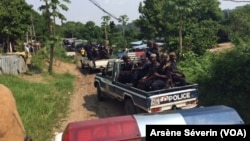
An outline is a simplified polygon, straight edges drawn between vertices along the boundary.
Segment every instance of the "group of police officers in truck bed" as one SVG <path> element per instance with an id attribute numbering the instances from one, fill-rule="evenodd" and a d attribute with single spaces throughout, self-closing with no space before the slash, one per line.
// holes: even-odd
<path id="1" fill-rule="evenodd" d="M 125 55 L 122 58 L 124 62 L 123 68 L 122 66 L 118 77 L 118 81 L 125 84 L 132 84 L 134 88 L 135 87 L 147 91 L 158 90 L 160 89 L 186 85 L 185 75 L 179 71 L 178 70 L 177 68 L 176 55 L 174 52 L 160 54 L 158 49 L 158 45 L 149 40 L 147 43 L 148 49 L 145 53 L 144 55 L 140 56 L 139 61 L 135 62 L 129 57 Z"/>
<path id="2" fill-rule="evenodd" d="M 139 57 L 139 61 L 135 62 L 129 56 L 125 55 L 120 59 L 124 59 L 124 66 L 122 67 L 118 77 L 118 81 L 125 84 L 131 84 L 135 87 L 148 91 L 154 90 L 158 90 L 160 89 L 186 85 L 185 75 L 179 71 L 178 72 L 176 61 L 176 55 L 174 52 L 166 53 L 159 53 L 159 47 L 157 43 L 150 40 L 148 40 L 147 45 L 148 48 L 143 55 Z M 81 54 L 88 58 L 88 59 L 93 61 L 95 66 L 95 61 L 98 57 L 107 59 L 109 54 L 107 49 L 101 44 L 94 45 L 89 42 L 82 50 Z"/>

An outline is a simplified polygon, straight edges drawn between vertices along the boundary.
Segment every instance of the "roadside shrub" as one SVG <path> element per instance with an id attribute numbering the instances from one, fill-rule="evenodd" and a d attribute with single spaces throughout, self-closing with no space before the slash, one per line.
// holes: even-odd
<path id="1" fill-rule="evenodd" d="M 195 82 L 199 84 L 200 93 L 200 97 L 199 99 L 200 105 L 206 106 L 211 105 L 227 105 L 232 107 L 236 109 L 240 114 L 246 123 L 250 123 L 250 115 L 248 111 L 250 110 L 250 102 L 249 104 L 250 96 L 250 74 L 250 49 L 246 43 L 237 46 L 231 51 L 217 54 L 207 53 L 202 56 L 198 56 L 191 52 L 187 53 L 184 60 L 180 62 L 178 66 L 181 71 L 185 74 L 188 81 Z"/>

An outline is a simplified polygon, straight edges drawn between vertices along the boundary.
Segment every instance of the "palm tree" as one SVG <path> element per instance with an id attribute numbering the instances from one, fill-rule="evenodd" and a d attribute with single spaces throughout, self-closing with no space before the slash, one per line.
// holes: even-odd
<path id="1" fill-rule="evenodd" d="M 53 33 L 55 36 L 55 31 L 56 17 L 60 19 L 62 21 L 66 20 L 65 16 L 61 13 L 60 14 L 60 9 L 65 10 L 63 11 L 67 11 L 68 9 L 68 7 L 59 0 L 51 0 L 49 4 L 49 0 L 41 0 L 45 2 L 45 5 L 42 5 L 38 8 L 42 11 L 43 11 L 46 17 L 47 21 L 48 28 L 50 32 L 51 36 Z M 63 2 L 70 3 L 70 0 L 62 0 Z M 53 17 L 53 23 L 52 21 L 51 17 L 52 19 Z"/>
<path id="2" fill-rule="evenodd" d="M 119 22 L 123 23 L 122 24 L 122 34 L 125 39 L 125 28 L 126 24 L 129 19 L 127 15 L 122 15 L 121 17 L 120 15 Z"/>
<path id="3" fill-rule="evenodd" d="M 110 16 L 104 16 L 102 18 L 103 20 L 102 24 L 104 28 L 105 38 L 105 46 L 109 45 L 107 44 L 108 38 L 108 31 L 107 27 L 109 22 L 111 18 Z"/>
<path id="4" fill-rule="evenodd" d="M 123 38 L 124 48 L 126 48 L 127 44 L 125 38 L 125 28 L 126 24 L 129 19 L 127 15 L 121 15 L 119 19 L 119 22 L 123 23 L 122 24 L 122 34 Z"/>

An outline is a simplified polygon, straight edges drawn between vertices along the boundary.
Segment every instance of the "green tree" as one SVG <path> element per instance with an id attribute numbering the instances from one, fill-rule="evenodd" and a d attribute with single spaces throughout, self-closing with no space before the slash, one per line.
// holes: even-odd
<path id="1" fill-rule="evenodd" d="M 124 47 L 128 46 L 127 45 L 125 38 L 125 28 L 126 24 L 129 19 L 127 15 L 121 15 L 119 18 L 119 22 L 123 23 L 122 24 L 122 34 Z"/>
<path id="2" fill-rule="evenodd" d="M 171 15 L 171 19 L 169 17 L 166 17 L 166 19 L 170 20 L 175 23 L 178 28 L 179 42 L 179 47 L 180 51 L 179 52 L 182 57 L 183 43 L 183 32 L 186 21 L 189 20 L 190 15 L 196 7 L 194 6 L 197 6 L 197 0 L 169 0 L 166 2 L 165 9 L 165 13 L 168 13 L 165 15 L 170 15 Z"/>
<path id="3" fill-rule="evenodd" d="M 151 39 L 157 37 L 164 37 L 166 44 L 168 50 L 173 51 L 178 50 L 180 55 L 183 55 L 183 51 L 190 50 L 194 51 L 197 53 L 201 54 L 208 48 L 212 47 L 216 43 L 217 37 L 216 39 L 219 24 L 218 23 L 221 17 L 221 12 L 218 0 L 188 0 L 170 0 L 166 1 L 158 0 L 144 0 L 142 5 L 141 2 L 139 8 L 140 15 L 140 19 L 135 21 L 136 26 L 140 27 L 142 34 L 144 38 Z M 213 30 L 208 30 L 211 28 Z"/>
<path id="4" fill-rule="evenodd" d="M 119 33 L 117 36 L 118 30 L 114 22 L 115 21 L 111 21 L 109 26 L 110 30 L 110 36 L 109 41 L 110 45 L 113 45 L 114 42 L 119 35 Z"/>
<path id="5" fill-rule="evenodd" d="M 47 23 L 50 34 L 52 38 L 51 38 L 53 43 L 50 46 L 50 58 L 49 67 L 48 69 L 49 73 L 52 73 L 53 69 L 53 64 L 54 52 L 54 48 L 57 43 L 58 38 L 55 37 L 55 23 L 56 25 L 55 19 L 56 17 L 62 20 L 66 20 L 66 18 L 58 11 L 61 9 L 65 11 L 69 10 L 68 9 L 67 6 L 62 2 L 70 3 L 70 0 L 49 0 L 40 0 L 43 1 L 45 4 L 39 7 L 41 8 L 38 9 L 42 10 L 46 18 Z M 53 18 L 53 23 L 52 21 Z"/>
<path id="6" fill-rule="evenodd" d="M 102 19 L 103 19 L 102 26 L 104 28 L 105 40 L 105 46 L 109 45 L 108 44 L 107 42 L 109 41 L 108 36 L 109 32 L 108 25 L 111 18 L 110 16 L 103 16 Z"/>
<path id="7" fill-rule="evenodd" d="M 144 0 L 143 3 L 140 3 L 139 8 L 139 10 L 138 8 L 140 14 L 141 14 L 138 21 L 137 19 L 136 25 L 141 28 L 141 32 L 143 33 L 146 38 L 151 39 L 157 36 L 162 36 L 165 30 L 165 26 L 167 26 L 162 22 L 163 20 L 163 7 L 166 1 L 164 0 Z"/>
<path id="8" fill-rule="evenodd" d="M 55 36 L 55 30 L 56 18 L 59 18 L 61 21 L 61 23 L 66 20 L 65 16 L 60 12 L 60 10 L 67 11 L 68 9 L 68 7 L 63 3 L 70 3 L 70 0 L 39 0 L 44 2 L 44 5 L 42 5 L 38 8 L 44 13 L 42 14 L 46 17 L 47 23 L 47 25 L 51 35 L 54 34 Z"/>
<path id="9" fill-rule="evenodd" d="M 86 30 L 88 34 L 88 40 L 93 40 L 93 39 L 95 36 L 95 23 L 92 21 L 88 21 L 88 23 L 87 21 L 85 25 L 86 29 Z"/>
<path id="10" fill-rule="evenodd" d="M 250 37 L 249 33 L 250 29 L 250 16 L 249 18 L 250 10 L 250 5 L 244 5 L 246 6 L 239 7 L 235 9 L 231 12 L 230 11 L 229 18 L 225 21 L 227 22 L 224 22 L 227 27 L 228 30 L 227 31 L 229 35 L 231 40 L 236 44 L 239 44 L 240 42 L 241 41 L 246 42 L 248 41 Z"/>
<path id="11" fill-rule="evenodd" d="M 45 25 L 46 25 L 45 18 L 36 11 L 34 10 L 31 11 L 30 22 L 33 24 L 35 32 L 35 36 L 34 38 L 33 36 L 34 40 L 38 40 L 42 41 L 46 39 L 44 38 L 49 36 L 49 34 L 48 30 Z"/>
<path id="12" fill-rule="evenodd" d="M 191 50 L 196 53 L 200 55 L 204 54 L 206 50 L 211 48 L 217 44 L 218 39 L 217 35 L 219 31 L 220 26 L 220 22 L 222 18 L 222 12 L 220 8 L 219 7 L 219 2 L 216 0 L 204 0 L 202 1 L 198 1 L 194 7 L 196 7 L 191 13 L 188 18 L 190 20 L 186 20 L 184 36 L 185 41 L 183 45 L 185 46 L 185 50 Z"/>
<path id="13" fill-rule="evenodd" d="M 4 46 L 5 52 L 12 52 L 12 48 L 10 48 L 10 45 L 14 45 L 16 39 L 20 39 L 20 38 L 24 37 L 29 25 L 30 25 L 30 16 L 31 8 L 33 8 L 29 5 L 23 0 L 11 0 L 13 1 L 5 0 L 1 0 L 0 3 L 0 30 L 1 28 L 0 33 L 2 39 L 3 37 L 5 44 L 5 48 Z"/>

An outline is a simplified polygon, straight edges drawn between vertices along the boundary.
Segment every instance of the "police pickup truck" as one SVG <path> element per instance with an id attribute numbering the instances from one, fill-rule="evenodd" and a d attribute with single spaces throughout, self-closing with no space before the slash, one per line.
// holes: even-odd
<path id="1" fill-rule="evenodd" d="M 97 96 L 99 101 L 103 100 L 107 97 L 124 102 L 124 109 L 126 114 L 134 114 L 143 112 L 150 113 L 160 112 L 168 110 L 177 109 L 186 109 L 193 108 L 197 107 L 198 103 L 198 97 L 199 93 L 198 88 L 198 84 L 190 83 L 184 86 L 169 88 L 153 91 L 145 91 L 134 87 L 128 84 L 125 84 L 117 81 L 117 77 L 123 64 L 124 64 L 123 60 L 117 59 L 110 59 L 107 64 L 107 67 L 101 72 L 96 74 L 94 82 L 94 85 L 97 89 Z"/>

